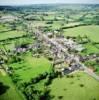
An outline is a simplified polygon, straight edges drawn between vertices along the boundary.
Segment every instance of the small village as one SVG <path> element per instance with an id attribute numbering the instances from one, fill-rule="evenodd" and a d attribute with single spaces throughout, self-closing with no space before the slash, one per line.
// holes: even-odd
<path id="1" fill-rule="evenodd" d="M 98 34 L 99 30 L 98 11 L 99 7 L 95 5 L 84 5 L 66 4 L 44 5 L 40 5 L 22 6 L 0 6 L 0 64 L 0 100 L 80 100 L 98 100 L 99 98 L 98 89 L 99 91 L 99 43 Z"/>
<path id="2" fill-rule="evenodd" d="M 50 50 L 50 52 L 53 56 L 54 57 L 53 60 L 53 64 L 55 68 L 56 71 L 62 72 L 63 76 L 64 74 L 68 74 L 68 72 L 70 73 L 77 70 L 84 70 L 86 72 L 85 70 L 87 70 L 87 73 L 98 80 L 99 80 L 99 76 L 98 76 L 94 74 L 93 76 L 93 72 L 87 69 L 82 62 L 83 61 L 79 58 L 82 58 L 78 55 L 74 53 L 70 52 L 70 51 L 74 50 L 75 51 L 81 52 L 84 49 L 83 46 L 78 44 L 71 39 L 67 39 L 61 36 L 60 37 L 56 37 L 56 36 L 52 34 L 54 33 L 47 33 L 47 35 L 43 34 L 42 33 L 38 31 L 38 32 L 35 33 L 38 39 L 39 36 L 39 39 L 44 40 L 45 44 L 49 46 Z M 89 59 L 93 59 L 93 58 L 97 59 L 98 58 L 99 59 L 98 55 L 96 58 L 96 55 L 89 57 Z"/>
<path id="3" fill-rule="evenodd" d="M 76 53 L 75 52 L 76 50 L 76 52 L 80 52 L 85 49 L 84 48 L 81 44 L 77 44 L 72 38 L 68 39 L 64 38 L 64 36 L 55 36 L 55 34 L 51 33 L 44 34 L 37 30 L 37 32 L 35 32 L 35 35 L 38 41 L 42 42 L 42 43 L 37 43 L 32 45 L 24 45 L 20 47 L 17 47 L 11 52 L 16 53 L 25 52 L 31 49 L 35 50 L 36 49 L 37 49 L 42 46 L 42 44 L 43 43 L 43 46 L 45 46 L 47 49 L 49 54 L 52 55 L 53 59 L 52 64 L 56 72 L 58 71 L 59 72 L 63 75 L 65 75 L 69 74 L 78 70 L 84 71 L 88 74 L 95 78 L 97 80 L 99 80 L 99 76 L 96 75 L 92 70 L 87 68 L 83 63 L 84 61 L 92 59 L 92 60 L 99 59 L 99 57 L 95 55 L 92 55 L 87 57 L 83 57 Z M 11 72 L 7 66 L 6 68 L 4 68 L 8 73 L 10 72 L 11 74 Z M 3 58 L 0 62 L 2 65 L 4 62 Z M 1 55 L 5 54 L 6 52 L 7 54 L 6 50 L 4 53 L 3 51 Z M 73 52 L 71 51 L 75 51 Z"/>

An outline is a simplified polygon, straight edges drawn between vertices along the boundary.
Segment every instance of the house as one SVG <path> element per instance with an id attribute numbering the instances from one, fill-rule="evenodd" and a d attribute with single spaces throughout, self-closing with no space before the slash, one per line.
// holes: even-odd
<path id="1" fill-rule="evenodd" d="M 53 36 L 53 33 L 49 32 L 48 34 L 47 32 L 47 36 L 50 38 L 54 37 Z"/>
<path id="2" fill-rule="evenodd" d="M 11 15 L 5 15 L 0 18 L 0 22 L 9 22 L 19 19 L 15 16 Z"/>

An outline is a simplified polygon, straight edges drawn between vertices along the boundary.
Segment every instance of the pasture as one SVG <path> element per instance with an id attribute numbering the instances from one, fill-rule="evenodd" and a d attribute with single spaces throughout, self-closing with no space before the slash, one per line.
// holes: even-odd
<path id="1" fill-rule="evenodd" d="M 46 58 L 42 57 L 38 58 L 32 57 L 32 56 L 28 54 L 29 55 L 23 56 L 24 60 L 22 62 L 10 64 L 10 65 L 14 70 L 16 75 L 18 75 L 21 80 L 25 82 L 28 81 L 30 81 L 30 79 L 35 77 L 39 75 L 40 74 L 44 73 L 45 72 L 50 72 L 51 70 L 51 65 L 50 60 L 49 62 Z"/>
<path id="2" fill-rule="evenodd" d="M 97 25 L 91 25 L 87 26 L 82 26 L 73 28 L 65 29 L 64 30 L 64 35 L 67 36 L 75 36 L 75 37 L 79 35 L 82 36 L 87 35 L 89 39 L 90 38 L 92 41 L 96 42 L 99 42 L 99 37 L 98 39 L 99 35 L 99 26 Z"/>
<path id="3" fill-rule="evenodd" d="M 51 92 L 52 97 L 53 95 L 53 100 L 60 100 L 58 99 L 63 100 L 99 100 L 99 91 L 98 93 L 99 87 L 99 82 L 94 79 L 83 72 L 77 72 L 73 74 L 72 73 L 73 77 L 66 77 L 66 76 L 62 78 L 58 78 L 53 80 L 52 84 L 50 86 Z"/>
<path id="4" fill-rule="evenodd" d="M 16 86 L 13 84 L 12 80 L 9 78 L 9 76 L 6 74 L 6 75 L 4 75 L 0 72 L 0 100 L 23 100 L 23 96 L 20 94 L 19 91 L 16 89 Z M 1 83 L 3 84 L 1 85 Z M 1 87 L 2 86 L 2 87 Z"/>

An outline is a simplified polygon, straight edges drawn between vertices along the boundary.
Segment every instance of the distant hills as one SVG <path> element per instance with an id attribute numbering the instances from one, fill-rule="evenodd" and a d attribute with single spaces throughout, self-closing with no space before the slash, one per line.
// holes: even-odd
<path id="1" fill-rule="evenodd" d="M 78 7 L 85 10 L 89 10 L 93 8 L 92 7 L 95 9 L 97 9 L 99 6 L 99 4 L 33 4 L 31 5 L 17 5 L 19 6 L 15 5 L 8 6 L 4 5 L 6 6 L 1 5 L 0 8 L 0 10 L 14 11 L 18 11 L 26 9 L 27 10 L 37 10 L 41 11 L 44 10 L 42 11 L 46 10 L 44 11 L 49 10 L 53 10 L 54 7 L 54 10 L 57 9 L 55 10 L 60 9 L 64 9 L 64 8 L 68 9 L 72 9 L 77 10 L 78 8 Z"/>

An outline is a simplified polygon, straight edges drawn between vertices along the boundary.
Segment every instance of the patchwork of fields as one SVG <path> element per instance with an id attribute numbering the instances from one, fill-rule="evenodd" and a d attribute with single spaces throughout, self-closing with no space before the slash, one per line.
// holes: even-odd
<path id="1" fill-rule="evenodd" d="M 17 10 L 9 12 L 0 11 L 0 17 L 5 16 L 7 16 L 6 12 L 13 16 L 18 18 L 18 20 L 16 20 L 5 22 L 1 21 L 0 26 L 0 100 L 55 100 L 99 100 L 99 82 L 93 78 L 81 71 L 78 71 L 68 75 L 61 76 L 60 73 L 55 73 L 52 66 L 53 65 L 52 60 L 54 60 L 52 56 L 48 51 L 48 47 L 47 49 L 46 46 L 42 45 L 43 41 L 37 37 L 35 35 L 35 30 L 40 29 L 42 32 L 47 33 L 52 33 L 58 37 L 60 36 L 60 37 L 64 35 L 65 38 L 69 38 L 75 41 L 84 47 L 84 51 L 78 52 L 78 54 L 84 57 L 91 55 L 95 55 L 99 56 L 99 26 L 98 15 L 98 11 L 97 7 L 93 10 L 94 6 L 90 6 L 91 9 L 87 8 L 87 6 L 83 7 L 78 6 L 77 8 L 68 5 L 66 9 L 65 6 L 61 5 L 59 7 L 55 6 L 51 6 L 46 5 L 48 6 L 41 6 L 37 8 L 36 9 L 34 5 L 34 8 L 28 9 L 24 7 L 21 11 L 21 7 L 19 11 L 17 11 Z M 93 69 L 95 74 L 99 75 L 99 59 L 94 60 L 93 58 L 92 60 L 86 61 L 84 63 L 87 67 Z M 66 63 L 61 67 L 69 68 L 67 63 L 67 67 L 66 67 Z M 70 53 L 77 53 L 76 51 L 70 51 Z M 67 8 L 70 7 L 70 9 Z"/>
<path id="2" fill-rule="evenodd" d="M 15 75 L 18 75 L 20 80 L 25 82 L 30 81 L 31 78 L 35 78 L 36 77 L 40 74 L 44 73 L 45 72 L 50 72 L 51 70 L 51 62 L 50 62 L 45 58 L 44 57 L 36 58 L 32 57 L 32 55 L 28 54 L 24 56 L 21 57 L 25 59 L 22 61 L 22 62 L 10 64 L 9 66 L 11 66 L 15 72 Z"/>
<path id="3" fill-rule="evenodd" d="M 50 84 L 51 95 L 54 97 L 53 100 L 58 100 L 56 99 L 62 98 L 62 100 L 66 100 L 71 99 L 69 100 L 74 100 L 74 98 L 77 100 L 81 99 L 82 100 L 98 100 L 99 96 L 98 93 L 99 87 L 99 83 L 95 80 L 87 75 L 81 72 L 82 73 L 75 73 L 73 78 L 65 78 L 67 77 L 62 78 L 58 78 L 54 80 L 53 81 L 51 86 Z M 14 73 L 19 79 L 19 83 L 24 81 L 25 82 L 31 81 L 30 80 L 31 78 L 36 77 L 36 76 L 45 72 L 50 72 L 51 63 L 45 58 L 43 57 L 38 58 L 34 58 L 29 54 L 28 54 L 24 56 L 23 55 L 24 61 L 18 63 L 14 63 L 9 65 L 10 66 L 14 69 L 15 73 Z M 86 35 L 93 41 L 94 41 L 98 42 L 98 38 L 99 26 L 79 26 L 81 27 L 67 29 L 64 31 L 64 35 L 67 36 L 76 36 L 80 35 L 82 36 Z M 1 82 L 7 83 L 4 85 L 9 85 L 9 90 L 8 88 L 7 92 L 0 96 L 0 97 L 2 100 L 6 100 L 7 97 L 7 100 L 22 100 L 20 96 L 20 93 L 17 93 L 18 90 L 14 89 L 17 87 L 15 86 L 13 86 L 13 84 L 10 79 L 9 76 L 2 76 L 1 74 L 0 79 L 1 79 L 0 83 Z M 12 32 L 6 32 L 1 34 L 0 37 L 1 41 L 2 39 L 6 39 L 10 37 L 22 36 L 23 32 L 20 36 L 20 31 L 19 33 L 15 31 L 10 31 Z M 96 47 L 91 44 L 85 44 L 84 46 L 88 49 L 87 54 L 90 53 L 94 52 L 98 53 L 99 51 Z M 45 88 L 43 87 L 44 83 L 45 80 L 37 84 L 36 84 L 35 88 L 43 90 L 41 89 Z M 6 48 L 8 49 L 9 47 L 10 49 L 12 48 L 8 46 L 10 45 L 8 44 L 6 44 Z M 79 85 L 83 84 L 84 86 L 82 87 Z M 13 47 L 14 49 L 14 46 Z M 91 91 L 93 92 L 90 92 Z"/>

